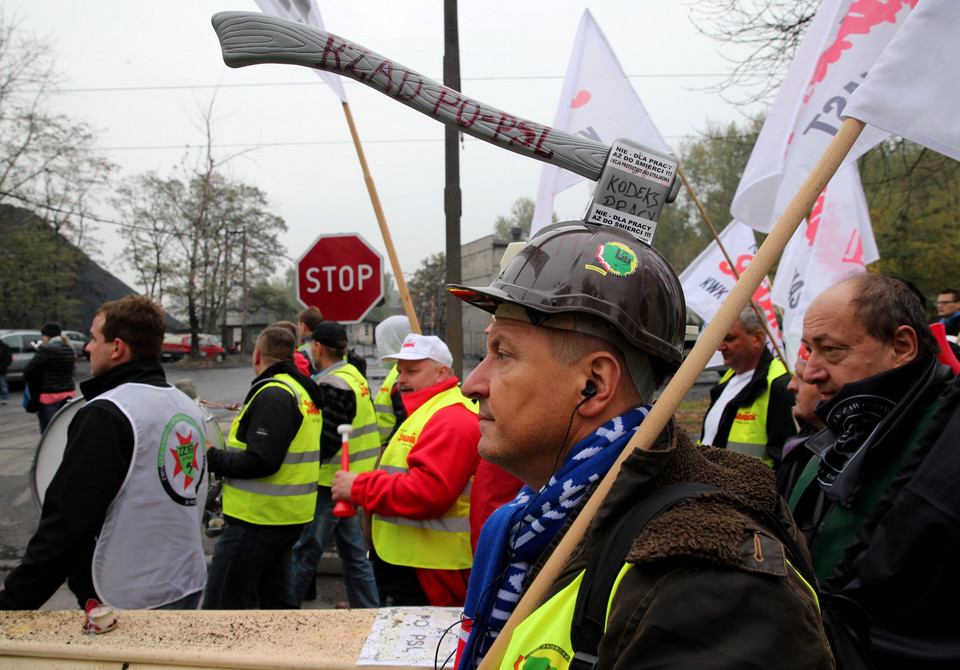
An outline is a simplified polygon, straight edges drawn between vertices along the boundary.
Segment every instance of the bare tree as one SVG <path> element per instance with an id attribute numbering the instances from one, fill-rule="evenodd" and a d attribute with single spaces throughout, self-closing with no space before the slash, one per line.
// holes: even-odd
<path id="1" fill-rule="evenodd" d="M 761 101 L 770 101 L 778 88 L 802 38 L 820 5 L 820 0 L 700 0 L 693 6 L 692 21 L 700 32 L 721 42 L 729 51 L 732 46 L 738 53 L 734 56 L 724 54 L 731 67 L 730 75 L 715 87 L 730 101 L 740 105 Z"/>
<path id="2" fill-rule="evenodd" d="M 98 150 L 96 133 L 86 124 L 50 110 L 49 103 L 59 84 L 51 45 L 27 33 L 14 21 L 9 21 L 0 13 L 0 201 L 35 208 L 60 233 L 81 248 L 90 248 L 91 240 L 88 235 L 89 210 L 99 188 L 105 185 L 114 166 Z"/>
<path id="3" fill-rule="evenodd" d="M 127 225 L 121 232 L 129 242 L 122 258 L 137 271 L 145 292 L 165 300 L 167 307 L 184 315 L 194 336 L 194 355 L 198 355 L 198 333 L 218 331 L 227 310 L 237 305 L 231 294 L 238 285 L 243 289 L 268 281 L 284 251 L 276 236 L 287 227 L 281 218 L 269 212 L 269 204 L 265 194 L 257 188 L 234 180 L 225 172 L 224 165 L 239 154 L 229 155 L 220 161 L 213 153 L 213 101 L 201 114 L 201 130 L 207 135 L 204 155 L 191 167 L 187 157 L 181 164 L 178 176 L 163 178 L 151 173 L 133 178 L 119 187 L 115 205 L 122 213 Z"/>

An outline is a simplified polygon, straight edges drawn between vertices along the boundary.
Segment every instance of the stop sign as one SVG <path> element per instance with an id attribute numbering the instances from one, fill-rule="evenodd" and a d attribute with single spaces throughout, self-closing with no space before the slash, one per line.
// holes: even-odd
<path id="1" fill-rule="evenodd" d="M 332 234 L 319 236 L 298 260 L 296 281 L 298 299 L 303 305 L 317 307 L 322 312 L 324 319 L 345 323 L 359 323 L 383 296 L 383 272 L 382 257 L 358 234 Z"/>

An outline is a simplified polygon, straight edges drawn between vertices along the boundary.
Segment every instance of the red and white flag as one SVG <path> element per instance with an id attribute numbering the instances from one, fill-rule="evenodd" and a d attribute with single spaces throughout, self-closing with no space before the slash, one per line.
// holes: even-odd
<path id="1" fill-rule="evenodd" d="M 580 22 L 563 87 L 553 127 L 608 144 L 620 137 L 633 139 L 654 149 L 670 153 L 669 149 L 647 113 L 640 99 L 630 83 L 613 51 L 589 10 L 585 10 Z M 552 222 L 554 195 L 579 182 L 584 178 L 572 172 L 545 163 L 542 169 L 531 233 Z"/>
<path id="2" fill-rule="evenodd" d="M 956 0 L 921 0 L 871 69 L 865 81 L 852 96 L 844 114 L 923 145 L 956 160 L 960 160 L 960 118 L 957 111 L 960 100 L 960 3 Z"/>
<path id="3" fill-rule="evenodd" d="M 869 214 L 856 163 L 849 163 L 841 167 L 814 205 L 808 221 L 804 222 L 790 241 L 781 258 L 773 287 L 773 302 L 783 308 L 783 336 L 787 360 L 792 362 L 799 350 L 804 315 L 808 306 L 822 291 L 854 273 L 864 272 L 866 265 L 878 259 L 879 255 L 870 223 Z"/>
<path id="4" fill-rule="evenodd" d="M 306 24 L 326 31 L 315 0 L 254 0 L 262 12 Z M 340 76 L 321 70 L 314 70 L 340 99 L 344 103 L 348 103 Z"/>
<path id="5" fill-rule="evenodd" d="M 758 251 L 753 229 L 737 221 L 733 221 L 717 236 L 735 267 L 731 267 L 715 240 L 679 275 L 687 306 L 707 322 L 712 320 L 726 297 Z M 755 292 L 753 298 L 762 309 L 770 331 L 780 346 L 780 332 L 771 296 L 770 282 L 766 277 Z"/>
<path id="6" fill-rule="evenodd" d="M 804 38 L 790 67 L 759 136 L 731 206 L 732 216 L 761 232 L 769 232 L 825 150 L 842 123 L 842 115 L 851 95 L 863 81 L 864 76 L 905 20 L 918 0 L 824 0 Z M 848 156 L 848 163 L 860 156 L 885 137 L 887 133 L 876 128 L 866 128 Z"/>

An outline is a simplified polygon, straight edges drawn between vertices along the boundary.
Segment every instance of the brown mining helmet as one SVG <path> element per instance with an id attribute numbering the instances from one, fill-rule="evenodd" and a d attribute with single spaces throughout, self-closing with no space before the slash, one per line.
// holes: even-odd
<path id="1" fill-rule="evenodd" d="M 488 288 L 448 285 L 448 290 L 457 297 L 491 313 L 497 313 L 500 306 L 512 304 L 523 308 L 531 323 L 587 332 L 619 344 L 628 344 L 661 363 L 656 366 L 662 373 L 672 373 L 681 365 L 685 328 L 685 304 L 679 279 L 665 258 L 653 248 L 637 240 L 632 234 L 614 227 L 574 221 L 550 225 L 540 230 L 517 254 Z M 570 315 L 570 325 L 558 325 L 554 315 Z"/>

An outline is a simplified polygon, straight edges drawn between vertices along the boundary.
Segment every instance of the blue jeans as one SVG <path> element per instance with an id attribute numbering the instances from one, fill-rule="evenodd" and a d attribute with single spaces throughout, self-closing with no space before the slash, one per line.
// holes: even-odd
<path id="1" fill-rule="evenodd" d="M 316 514 L 313 522 L 306 525 L 294 548 L 292 570 L 295 592 L 300 602 L 316 574 L 318 563 L 333 534 L 345 580 L 348 598 L 351 608 L 377 608 L 380 604 L 372 565 L 367 555 L 361 527 L 359 510 L 354 517 L 337 517 L 333 515 L 335 503 L 332 499 L 330 487 L 320 486 L 318 492 Z"/>
<path id="2" fill-rule="evenodd" d="M 9 390 L 7 376 L 6 374 L 0 374 L 0 400 L 4 401 L 8 401 L 9 397 Z"/>
<path id="3" fill-rule="evenodd" d="M 271 526 L 248 525 L 229 521 L 214 549 L 202 609 L 241 609 L 258 604 L 261 609 L 299 609 L 299 600 L 294 595 L 291 574 L 293 546 L 302 533 L 303 525 Z"/>
<path id="4" fill-rule="evenodd" d="M 37 415 L 41 434 L 45 431 L 50 422 L 59 409 L 69 402 L 69 398 L 57 402 L 48 404 L 41 402 Z"/>

